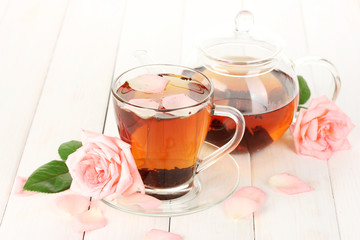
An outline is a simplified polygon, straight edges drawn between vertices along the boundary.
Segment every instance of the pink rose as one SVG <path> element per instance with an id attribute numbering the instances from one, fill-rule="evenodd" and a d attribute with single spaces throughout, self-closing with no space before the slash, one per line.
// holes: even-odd
<path id="1" fill-rule="evenodd" d="M 136 192 L 144 193 L 144 186 L 130 150 L 130 145 L 115 137 L 110 137 L 100 134 L 94 133 L 87 131 L 83 131 L 83 135 L 82 146 L 69 156 L 66 162 L 73 180 L 70 189 L 82 195 L 92 197 L 95 199 L 101 199 L 105 198 L 111 200 L 121 195 L 126 196 Z"/>
<path id="2" fill-rule="evenodd" d="M 290 127 L 291 132 L 294 140 L 296 153 L 311 156 L 324 160 L 328 160 L 332 156 L 333 152 L 341 150 L 346 150 L 351 148 L 350 144 L 347 137 L 351 130 L 355 127 L 348 116 L 333 102 L 323 95 L 323 97 L 313 98 L 307 110 L 303 109 L 300 110 L 296 123 Z"/>

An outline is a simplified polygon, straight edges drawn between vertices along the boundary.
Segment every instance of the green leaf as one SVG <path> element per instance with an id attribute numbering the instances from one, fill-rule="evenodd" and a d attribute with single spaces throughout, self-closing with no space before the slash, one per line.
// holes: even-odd
<path id="1" fill-rule="evenodd" d="M 309 87 L 307 83 L 304 78 L 300 75 L 298 75 L 297 78 L 298 78 L 299 88 L 299 105 L 305 104 L 309 99 L 311 95 L 311 92 Z"/>
<path id="2" fill-rule="evenodd" d="M 66 142 L 60 145 L 58 152 L 62 160 L 67 160 L 68 156 L 74 152 L 83 145 L 82 144 L 80 141 L 76 141 L 74 140 L 72 141 Z"/>
<path id="3" fill-rule="evenodd" d="M 43 165 L 33 172 L 25 184 L 23 190 L 33 191 L 47 193 L 55 193 L 63 191 L 69 189 L 72 181 L 71 175 L 69 173 L 68 167 L 64 161 L 56 160 L 55 160 Z"/>

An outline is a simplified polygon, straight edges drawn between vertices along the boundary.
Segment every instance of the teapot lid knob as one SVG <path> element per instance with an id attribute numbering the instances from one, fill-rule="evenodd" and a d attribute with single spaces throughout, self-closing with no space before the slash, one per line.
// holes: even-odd
<path id="1" fill-rule="evenodd" d="M 246 32 L 250 31 L 254 24 L 254 18 L 253 14 L 249 11 L 245 10 L 242 10 L 236 15 L 235 20 L 235 31 L 238 32 Z"/>

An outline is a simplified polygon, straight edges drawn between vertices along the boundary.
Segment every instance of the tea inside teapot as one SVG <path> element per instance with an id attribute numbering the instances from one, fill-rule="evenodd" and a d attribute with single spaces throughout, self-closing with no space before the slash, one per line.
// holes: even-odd
<path id="1" fill-rule="evenodd" d="M 244 115 L 246 126 L 244 137 L 236 150 L 253 152 L 258 151 L 281 137 L 291 124 L 298 105 L 298 80 L 290 61 L 282 55 L 279 44 L 275 41 L 268 41 L 268 38 L 255 34 L 251 29 L 251 16 L 245 12 L 246 28 L 237 26 L 235 33 L 229 37 L 220 37 L 205 40 L 201 45 L 200 60 L 201 65 L 198 69 L 213 81 L 215 87 L 214 98 L 214 104 L 228 105 L 237 108 Z M 217 145 L 222 145 L 232 137 L 235 125 L 229 118 L 216 116 L 212 118 L 210 129 L 206 140 Z M 243 15 L 239 14 L 237 18 L 244 19 Z M 236 22 L 241 25 L 241 20 Z"/>
<path id="2" fill-rule="evenodd" d="M 246 150 L 253 152 L 261 149 L 270 144 L 282 136 L 292 122 L 297 106 L 298 99 L 297 90 L 297 80 L 278 69 L 273 69 L 272 71 L 256 76 L 237 75 L 233 77 L 221 75 L 211 71 L 203 67 L 202 72 L 214 81 L 215 86 L 214 101 L 215 104 L 228 105 L 236 108 L 241 111 L 244 116 L 246 125 L 245 133 L 243 139 L 236 150 Z M 207 136 L 207 141 L 220 145 L 227 141 L 234 133 L 235 124 L 229 118 L 216 116 L 212 118 L 210 129 Z"/>

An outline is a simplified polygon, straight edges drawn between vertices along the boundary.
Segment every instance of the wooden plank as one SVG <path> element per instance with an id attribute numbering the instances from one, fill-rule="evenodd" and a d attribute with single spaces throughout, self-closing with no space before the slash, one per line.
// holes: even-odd
<path id="1" fill-rule="evenodd" d="M 360 194 L 359 189 L 360 183 L 360 179 L 359 175 L 360 167 L 359 159 L 360 155 L 360 151 L 359 147 L 360 141 L 359 137 L 360 135 L 360 131 L 358 126 L 360 126 L 360 121 L 357 120 L 356 127 L 349 137 L 349 140 L 352 146 L 351 150 L 335 153 L 333 157 L 328 162 L 331 181 L 333 192 L 333 197 L 335 201 L 336 210 L 341 239 L 356 239 L 360 233 L 360 229 L 350 226 L 359 219 L 360 211 L 358 204 L 360 200 Z"/>
<path id="2" fill-rule="evenodd" d="M 326 163 L 312 158 L 296 155 L 293 144 L 291 134 L 288 131 L 278 142 L 251 156 L 252 166 L 252 177 L 253 185 L 262 189 L 268 194 L 268 199 L 264 206 L 264 210 L 255 214 L 255 239 L 339 239 L 336 217 L 332 195 L 332 190 L 329 181 L 328 167 Z M 254 13 L 256 22 L 277 33 L 283 38 L 287 46 L 284 52 L 291 58 L 294 58 L 310 54 L 307 44 L 307 33 L 303 23 L 302 9 L 299 1 L 283 1 L 279 0 L 271 1 L 245 1 L 245 7 Z M 268 180 L 271 176 L 283 172 L 287 172 L 300 178 L 312 185 L 316 190 L 310 193 L 291 196 L 276 192 L 269 187 Z"/>
<path id="3" fill-rule="evenodd" d="M 1 1 L 0 8 L 5 12 L 0 13 L 1 20 L 0 27 L 0 110 L 2 114 L 0 120 L 0 152 L 2 153 L 0 173 L 0 187 L 3 191 L 0 195 L 0 218 L 1 220 L 8 200 L 11 189 L 12 183 L 14 179 L 23 150 L 31 123 L 33 118 L 47 73 L 67 6 L 69 0 L 62 0 L 54 2 L 44 1 L 27 1 L 16 0 L 9 2 L 6 6 L 5 1 Z"/>
<path id="4" fill-rule="evenodd" d="M 341 91 L 337 102 L 343 109 L 347 113 L 355 120 L 359 121 L 359 115 L 357 111 L 353 111 L 353 98 L 358 96 L 357 90 L 360 85 L 359 81 L 354 80 L 359 76 L 360 70 L 357 65 L 360 61 L 360 47 L 358 43 L 360 38 L 360 32 L 358 31 L 360 24 L 360 9 L 359 4 L 352 0 L 340 1 L 333 0 L 329 1 L 318 1 L 314 4 L 309 1 L 304 0 L 303 5 L 305 21 L 305 25 L 307 30 L 308 36 L 309 47 L 312 54 L 322 56 L 334 63 L 338 70 L 341 78 L 343 82 Z M 322 10 L 326 5 L 326 11 Z"/>
<path id="5" fill-rule="evenodd" d="M 1 25 L 2 20 L 7 9 L 8 5 L 10 1 L 11 0 L 0 0 L 0 23 Z"/>
<path id="6" fill-rule="evenodd" d="M 270 1 L 258 0 L 253 1 L 249 0 L 245 0 L 244 8 L 248 10 L 254 14 L 254 19 L 255 25 L 258 25 L 278 36 L 283 40 L 283 53 L 288 57 L 294 60 L 296 58 L 308 55 L 307 41 L 305 31 L 302 20 L 301 6 L 297 0 L 284 1 L 278 0 L 274 2 Z"/>
<path id="7" fill-rule="evenodd" d="M 124 13 L 124 22 L 122 28 L 118 49 L 117 61 L 115 69 L 114 78 L 129 68 L 140 65 L 142 63 L 134 57 L 134 52 L 141 49 L 146 50 L 157 63 L 170 63 L 177 64 L 180 58 L 181 34 L 181 30 L 183 15 L 183 4 L 181 0 L 174 1 L 160 0 L 154 1 L 137 0 L 133 1 L 128 1 Z M 124 239 L 140 239 L 149 231 L 153 228 L 167 231 L 169 227 L 169 218 L 163 217 L 159 218 L 155 217 L 144 217 L 121 212 L 106 206 L 104 210 L 110 225 L 103 229 L 87 233 L 85 239 L 98 239 L 103 238 L 108 239 L 112 239 L 116 236 L 120 236 Z M 112 99 L 110 99 L 105 128 L 104 133 L 111 136 L 118 136 L 113 107 Z"/>
<path id="8" fill-rule="evenodd" d="M 255 233 L 257 239 L 339 239 L 336 217 L 329 178 L 327 163 L 314 158 L 297 155 L 296 156 L 291 134 L 288 130 L 284 136 L 267 148 L 251 156 L 253 184 L 263 190 L 267 193 L 268 198 L 261 212 L 255 214 Z M 298 177 L 314 187 L 315 191 L 296 195 L 287 195 L 272 189 L 267 180 L 272 176 L 284 172 L 286 172 Z"/>
<path id="9" fill-rule="evenodd" d="M 198 67 L 193 60 L 196 59 L 197 49 L 200 40 L 207 36 L 212 30 L 215 35 L 216 29 L 220 29 L 224 25 L 231 31 L 235 28 L 234 23 L 235 16 L 242 8 L 242 1 L 187 1 L 185 10 L 183 40 L 182 64 L 194 67 Z M 220 204 L 202 212 L 187 216 L 171 218 L 171 232 L 177 233 L 184 236 L 187 239 L 254 239 L 253 230 L 253 222 L 252 217 L 241 222 L 237 222 L 226 216 L 223 210 L 223 205 Z M 233 155 L 240 167 L 241 176 L 239 188 L 251 185 L 251 180 L 250 159 L 248 154 Z"/>
<path id="10" fill-rule="evenodd" d="M 176 217 L 171 217 L 170 231 L 181 235 L 187 239 L 206 239 L 210 240 L 225 239 L 254 239 L 253 226 L 253 221 L 252 216 L 241 221 L 237 221 L 232 219 L 225 214 L 223 207 L 223 202 L 204 211 L 192 215 Z M 250 159 L 248 154 L 233 154 L 233 156 L 240 168 L 240 183 L 238 188 L 249 186 L 251 186 L 251 182 Z"/>
<path id="11" fill-rule="evenodd" d="M 142 239 L 149 230 L 154 229 L 161 229 L 167 231 L 169 226 L 169 218 L 163 217 L 160 218 L 156 217 L 145 217 L 137 215 L 126 213 L 115 209 L 108 206 L 104 204 L 98 206 L 102 210 L 104 215 L 108 221 L 108 225 L 104 228 L 94 231 L 86 233 L 85 238 L 86 240 L 93 239 L 98 239 L 102 238 L 107 239 L 113 239 L 119 236 L 124 239 Z M 109 104 L 104 132 L 105 135 L 119 137 L 116 125 L 115 116 L 114 110 L 112 104 L 111 98 Z"/>
<path id="12" fill-rule="evenodd" d="M 119 52 L 114 76 L 117 76 L 124 71 L 130 68 L 142 64 L 134 56 L 135 50 L 146 50 L 155 63 L 179 64 L 181 53 L 181 44 L 183 17 L 183 1 L 176 0 L 176 1 L 157 0 L 153 1 L 139 0 L 128 2 L 126 13 L 124 17 L 124 25 L 119 46 Z"/>
<path id="13" fill-rule="evenodd" d="M 360 189 L 360 179 L 359 175 L 360 167 L 359 159 L 360 153 L 358 146 L 360 133 L 358 127 L 360 124 L 360 113 L 354 107 L 359 101 L 358 89 L 360 88 L 360 83 L 358 80 L 360 73 L 359 63 L 360 61 L 360 8 L 359 1 L 350 0 L 340 1 L 331 0 L 329 1 L 313 1 L 303 0 L 303 5 L 305 20 L 305 25 L 307 30 L 309 42 L 309 48 L 314 54 L 323 56 L 327 58 L 335 64 L 340 74 L 342 81 L 342 88 L 337 103 L 342 108 L 344 112 L 350 116 L 356 127 L 349 137 L 350 142 L 353 147 L 350 151 L 346 151 L 335 153 L 333 157 L 328 161 L 329 169 L 337 213 L 340 234 L 342 239 L 357 239 L 360 234 L 360 229 L 352 226 L 360 214 L 360 208 L 357 206 L 360 200 L 359 187 Z"/>
<path id="14" fill-rule="evenodd" d="M 121 30 L 122 12 L 124 1 L 74 0 L 70 3 L 54 55 L 31 128 L 19 168 L 18 175 L 27 176 L 39 166 L 53 159 L 58 159 L 57 148 L 63 142 L 73 139 L 79 139 L 81 129 L 102 132 L 107 104 L 110 84 L 114 69 L 119 34 Z M 57 195 L 38 194 L 27 198 L 22 198 L 11 195 L 1 227 L 0 234 L 0 239 L 28 239 L 29 237 L 37 239 L 82 239 L 82 233 L 73 232 L 71 219 L 68 215 L 59 213 L 54 201 Z M 35 51 L 32 56 L 36 55 Z"/>
<path id="15" fill-rule="evenodd" d="M 181 63 L 184 65 L 188 65 L 192 67 L 196 67 L 196 57 L 199 52 L 198 48 L 201 41 L 210 37 L 214 37 L 218 36 L 218 33 L 225 32 L 230 35 L 235 29 L 235 17 L 237 13 L 243 9 L 243 1 L 225 0 L 221 2 L 214 0 L 206 1 L 200 0 L 186 1 L 186 10 L 184 18 L 185 23 L 183 31 L 183 39 Z"/>

